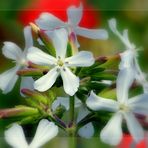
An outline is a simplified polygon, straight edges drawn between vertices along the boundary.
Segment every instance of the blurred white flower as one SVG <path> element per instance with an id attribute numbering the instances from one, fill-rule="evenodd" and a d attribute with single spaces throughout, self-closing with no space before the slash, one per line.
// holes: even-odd
<path id="1" fill-rule="evenodd" d="M 65 28 L 68 32 L 71 37 L 72 37 L 74 42 L 76 43 L 77 47 L 79 47 L 79 42 L 78 44 L 76 35 L 78 35 L 93 39 L 107 39 L 108 37 L 107 31 L 103 29 L 90 29 L 84 28 L 79 26 L 79 24 L 81 20 L 83 11 L 83 7 L 81 3 L 80 6 L 77 8 L 74 6 L 69 7 L 67 10 L 68 21 L 66 22 L 64 22 L 55 16 L 50 13 L 42 13 L 38 19 L 36 20 L 36 24 L 42 29 L 46 32 L 46 34 L 50 36 L 50 31 L 61 28 Z"/>
<path id="2" fill-rule="evenodd" d="M 103 142 L 107 143 L 111 145 L 115 145 L 119 144 L 122 138 L 122 120 L 125 119 L 128 129 L 131 134 L 133 138 L 137 143 L 141 141 L 143 138 L 144 134 L 143 130 L 141 126 L 137 120 L 134 115 L 134 113 L 145 115 L 148 115 L 148 95 L 146 94 L 142 94 L 128 99 L 128 92 L 130 87 L 133 82 L 134 78 L 133 70 L 128 68 L 125 68 L 119 72 L 117 80 L 117 101 L 110 99 L 103 98 L 96 95 L 92 92 L 88 99 L 87 99 L 86 103 L 89 108 L 95 111 L 102 110 L 110 111 L 111 112 L 115 112 L 113 116 L 101 132 L 100 136 Z"/>
<path id="3" fill-rule="evenodd" d="M 57 135 L 58 133 L 58 127 L 52 122 L 47 121 L 49 120 L 43 119 L 39 122 L 39 124 L 36 131 L 35 135 L 31 143 L 29 144 L 27 143 L 23 130 L 21 126 L 17 124 L 13 124 L 13 126 L 7 130 L 5 132 L 5 139 L 9 145 L 10 145 L 15 148 L 38 148 L 42 146 Z"/>
<path id="4" fill-rule="evenodd" d="M 143 86 L 143 89 L 145 93 L 148 93 L 148 82 L 147 82 L 145 73 L 143 73 L 138 63 L 138 59 L 137 61 L 138 55 L 138 50 L 134 44 L 130 42 L 128 35 L 128 31 L 127 29 L 123 30 L 123 34 L 122 34 L 117 30 L 117 26 L 116 21 L 113 17 L 113 19 L 109 20 L 109 26 L 112 32 L 116 35 L 117 35 L 124 45 L 126 49 L 123 53 L 120 54 L 121 58 L 121 62 L 119 66 L 119 69 L 129 68 L 133 68 L 135 73 L 135 78 L 139 84 Z"/>
<path id="5" fill-rule="evenodd" d="M 66 110 L 69 110 L 69 99 L 71 98 L 67 97 L 57 97 L 57 98 L 52 104 L 52 109 L 54 112 L 57 108 L 57 107 L 61 106 L 61 105 L 65 107 Z M 82 103 L 79 99 L 75 97 L 75 103 L 74 107 L 76 108 L 81 106 L 82 104 Z"/>
<path id="6" fill-rule="evenodd" d="M 77 108 L 78 112 L 77 121 L 77 123 L 85 117 L 90 113 L 88 110 L 83 104 L 76 96 L 75 98 L 75 103 L 74 107 Z M 94 134 L 94 128 L 92 124 L 93 123 L 89 123 L 87 124 L 81 128 L 79 129 L 78 133 L 81 137 L 88 138 L 92 137 Z M 59 97 L 53 102 L 52 107 L 53 111 L 55 111 L 57 107 L 61 105 L 64 106 L 67 111 L 69 110 L 69 104 L 70 98 L 68 97 Z"/>
<path id="7" fill-rule="evenodd" d="M 13 88 L 18 78 L 18 75 L 15 73 L 19 70 L 27 66 L 27 57 L 28 48 L 32 46 L 33 46 L 33 42 L 31 32 L 31 28 L 28 26 L 24 28 L 25 46 L 25 48 L 23 52 L 15 43 L 11 42 L 4 42 L 4 47 L 3 45 L 2 51 L 3 55 L 9 59 L 12 59 L 16 64 L 16 66 L 1 74 L 0 75 L 0 88 L 3 92 L 5 94 L 10 92 Z M 32 78 L 30 77 L 22 77 L 21 86 L 21 88 L 26 88 L 32 89 L 33 87 L 33 82 L 34 82 Z"/>
<path id="8" fill-rule="evenodd" d="M 28 56 L 27 56 L 30 61 L 36 64 L 41 65 L 47 65 L 53 68 L 46 74 L 37 80 L 34 84 L 34 88 L 42 92 L 47 90 L 52 87 L 52 86 L 55 82 L 58 76 L 61 75 L 61 76 L 63 80 L 63 86 L 66 93 L 72 96 L 75 94 L 78 89 L 79 85 L 79 78 L 71 72 L 70 68 L 68 67 L 85 67 L 90 66 L 94 63 L 94 59 L 92 53 L 90 52 L 85 51 L 81 51 L 78 53 L 70 57 L 67 57 L 66 59 L 67 44 L 68 40 L 68 34 L 66 30 L 65 29 L 61 29 L 57 30 L 54 30 L 52 38 L 53 44 L 56 50 L 56 57 L 54 57 L 46 53 L 35 47 L 32 47 L 29 49 Z"/>

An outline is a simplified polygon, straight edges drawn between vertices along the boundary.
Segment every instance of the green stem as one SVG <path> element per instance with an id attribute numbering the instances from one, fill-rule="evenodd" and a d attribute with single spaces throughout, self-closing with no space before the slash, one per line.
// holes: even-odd
<path id="1" fill-rule="evenodd" d="M 76 148 L 76 139 L 75 135 L 76 133 L 76 129 L 74 121 L 75 113 L 75 100 L 74 96 L 71 96 L 70 99 L 69 104 L 70 108 L 69 117 L 70 120 L 69 125 L 69 132 L 68 130 L 69 134 L 69 148 Z"/>
<path id="2" fill-rule="evenodd" d="M 57 117 L 56 118 L 53 116 L 50 115 L 49 114 L 48 119 L 52 121 L 59 127 L 65 131 L 66 130 L 66 126 L 64 122 Z"/>
<path id="3" fill-rule="evenodd" d="M 77 147 L 76 144 L 76 137 L 69 137 L 69 148 L 76 148 Z"/>
<path id="4" fill-rule="evenodd" d="M 73 126 L 74 121 L 74 117 L 75 107 L 74 108 L 75 101 L 74 96 L 71 96 L 70 99 L 69 103 L 71 104 L 69 104 L 70 108 L 69 116 L 70 120 L 70 122 Z"/>

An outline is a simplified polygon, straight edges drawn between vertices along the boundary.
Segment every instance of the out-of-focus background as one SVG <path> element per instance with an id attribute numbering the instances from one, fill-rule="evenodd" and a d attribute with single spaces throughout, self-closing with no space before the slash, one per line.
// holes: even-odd
<path id="1" fill-rule="evenodd" d="M 129 35 L 130 39 L 136 46 L 143 50 L 139 52 L 139 61 L 141 66 L 144 71 L 148 74 L 148 15 L 148 0 L 88 0 L 82 0 L 84 7 L 84 15 L 80 25 L 89 28 L 104 28 L 108 30 L 109 34 L 109 39 L 105 41 L 87 39 L 85 38 L 79 37 L 79 41 L 81 45 L 81 49 L 86 50 L 92 50 L 95 56 L 104 55 L 112 55 L 119 52 L 123 51 L 124 47 L 121 43 L 118 38 L 113 35 L 110 31 L 108 27 L 108 20 L 111 18 L 116 18 L 118 23 L 119 30 L 122 30 L 126 28 L 129 29 Z M 17 44 L 23 49 L 24 45 L 23 30 L 23 26 L 27 25 L 37 17 L 38 17 L 41 12 L 45 12 L 47 11 L 52 13 L 61 19 L 66 20 L 66 10 L 69 6 L 74 5 L 78 6 L 81 0 L 1 0 L 0 3 L 0 48 L 2 48 L 4 41 L 11 41 Z M 19 81 L 16 86 L 12 92 L 4 96 L 0 91 L 0 108 L 5 108 L 12 107 L 19 103 L 23 101 L 19 94 Z M 99 147 L 103 148 L 108 147 L 100 142 L 99 138 L 93 138 L 90 140 L 86 140 L 84 139 L 78 140 L 80 148 L 94 147 L 93 148 Z M 14 65 L 11 61 L 7 59 L 0 53 L 0 73 L 1 73 Z M 66 138 L 57 138 L 52 141 L 52 145 L 50 147 L 59 147 L 56 145 L 66 148 Z M 3 132 L 4 126 L 10 122 L 10 120 L 5 120 L 7 121 L 0 120 L 0 135 L 3 139 Z M 6 147 L 5 142 L 2 140 L 0 143 L 0 148 Z M 56 141 L 60 141 L 57 143 Z"/>

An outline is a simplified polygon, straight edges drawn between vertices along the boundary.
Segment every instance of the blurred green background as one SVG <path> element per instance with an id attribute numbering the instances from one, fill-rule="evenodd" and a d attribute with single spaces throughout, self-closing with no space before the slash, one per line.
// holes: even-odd
<path id="1" fill-rule="evenodd" d="M 104 55 L 112 55 L 121 51 L 123 51 L 124 47 L 121 43 L 110 31 L 108 27 L 108 20 L 113 17 L 117 19 L 119 30 L 123 30 L 124 28 L 128 28 L 129 32 L 130 40 L 135 43 L 136 47 L 143 48 L 143 51 L 139 52 L 140 56 L 139 57 L 139 61 L 142 68 L 148 74 L 148 65 L 147 63 L 148 55 L 148 1 L 146 0 L 124 0 L 126 1 L 120 0 L 87 0 L 87 5 L 91 7 L 90 11 L 95 11 L 95 13 L 98 13 L 99 21 L 98 23 L 100 27 L 107 29 L 109 33 L 109 39 L 106 41 L 91 40 L 78 37 L 81 45 L 81 49 L 86 50 L 92 50 L 95 56 Z M 10 41 L 14 42 L 19 45 L 23 50 L 24 44 L 23 31 L 23 26 L 18 17 L 21 10 L 28 11 L 28 6 L 32 3 L 36 4 L 38 2 L 35 0 L 1 0 L 0 3 L 0 48 L 2 48 L 4 41 Z M 0 91 L 0 109 L 5 108 L 12 107 L 19 104 L 23 101 L 19 94 L 19 81 L 16 86 L 12 92 L 4 96 Z M 78 147 L 85 148 L 90 147 L 94 148 L 98 147 L 104 148 L 110 146 L 105 145 L 100 142 L 99 138 L 92 138 L 91 140 L 87 140 L 80 138 L 78 139 L 79 145 Z M 1 73 L 9 68 L 13 66 L 13 63 L 9 60 L 5 58 L 1 53 L 0 56 L 0 71 Z M 50 147 L 55 147 L 55 148 L 60 147 L 66 148 L 67 142 L 67 138 L 56 138 L 51 142 Z M 0 135 L 3 140 L 3 132 L 4 128 L 11 120 L 0 120 Z M 7 147 L 2 139 L 0 142 L 0 148 Z M 59 3 L 62 3 L 62 0 L 60 0 Z M 55 141 L 60 141 L 58 143 Z M 48 145 L 44 147 L 49 147 Z"/>

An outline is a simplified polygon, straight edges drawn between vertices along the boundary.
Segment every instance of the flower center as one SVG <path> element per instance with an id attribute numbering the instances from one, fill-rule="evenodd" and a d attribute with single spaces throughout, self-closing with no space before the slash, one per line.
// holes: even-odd
<path id="1" fill-rule="evenodd" d="M 20 59 L 16 62 L 20 65 L 23 66 L 28 66 L 28 63 L 26 59 L 24 58 Z"/>
<path id="2" fill-rule="evenodd" d="M 125 104 L 120 104 L 119 106 L 119 110 L 126 112 L 127 112 L 131 109 L 128 108 L 130 107 Z"/>
<path id="3" fill-rule="evenodd" d="M 64 64 L 64 63 L 60 58 L 57 62 L 57 66 L 58 64 L 61 68 Z"/>

